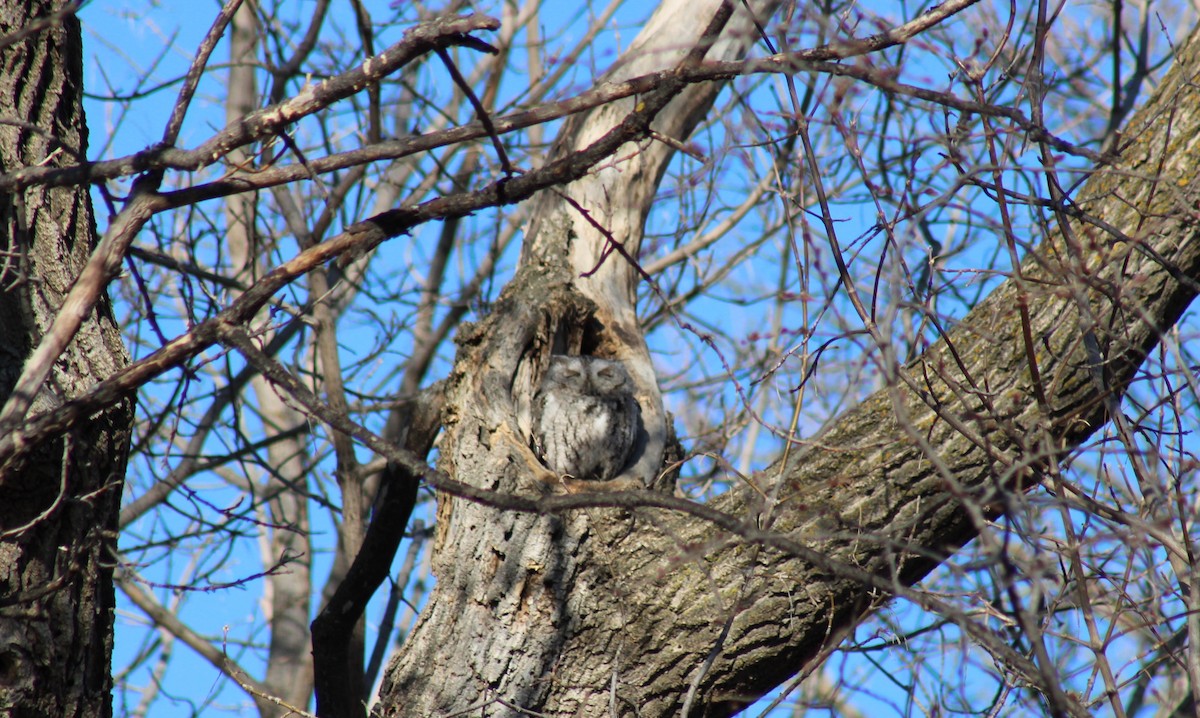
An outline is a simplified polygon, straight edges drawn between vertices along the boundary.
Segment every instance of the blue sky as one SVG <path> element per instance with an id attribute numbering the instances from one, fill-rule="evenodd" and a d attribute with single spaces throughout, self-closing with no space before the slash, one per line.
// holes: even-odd
<path id="1" fill-rule="evenodd" d="M 83 11 L 86 82 L 93 157 L 126 155 L 158 141 L 184 72 L 217 9 L 215 3 L 182 6 L 134 0 L 123 4 L 90 2 Z M 667 321 L 651 337 L 664 382 L 678 363 L 688 362 L 695 374 L 724 379 L 723 359 L 746 345 L 766 341 L 755 328 L 763 323 L 762 304 L 748 305 L 749 288 L 762 287 L 785 270 L 781 261 L 758 260 L 742 263 L 721 290 L 692 305 L 690 316 L 702 332 L 706 318 L 725 333 L 717 343 L 722 355 L 699 343 L 694 332 Z M 880 673 L 960 676 L 963 681 L 985 680 L 971 665 L 986 665 L 987 659 L 974 648 L 960 654 L 944 653 L 938 665 L 894 665 L 883 668 L 865 654 L 839 654 L 827 670 L 857 687 L 854 705 L 864 710 L 876 705 L 889 716 L 937 703 L 937 697 L 906 689 L 904 680 L 879 681 Z M 226 642 L 227 650 L 253 670 L 261 667 L 256 652 L 243 647 L 244 641 L 259 640 L 259 581 L 246 586 L 210 592 L 178 594 L 181 615 L 204 634 Z M 246 712 L 247 698 L 187 648 L 178 644 L 162 682 L 164 698 L 156 702 L 150 715 L 167 716 L 217 711 Z M 770 171 L 770 156 L 759 147 L 729 147 L 730 158 L 703 211 L 716 218 L 726 215 L 744 190 L 746 180 Z M 644 9 L 629 2 L 571 70 L 574 83 L 587 83 L 634 35 Z M 848 182 L 836 206 L 841 236 L 866 257 L 878 255 L 881 238 L 873 229 L 877 212 L 858 188 Z M 704 129 L 709 146 L 721 146 L 737 124 L 757 119 L 778 128 L 788 107 L 780 81 L 771 81 L 755 90 L 755 112 L 737 116 L 738 102 L 723 100 L 728 114 Z M 180 139 L 183 146 L 193 146 L 225 123 L 220 107 L 208 104 L 221 95 L 221 71 L 206 77 Z M 957 283 L 962 306 L 986 292 L 999 278 L 971 275 L 972 268 L 989 263 L 992 249 L 981 247 L 947 259 L 942 280 Z M 140 628 L 138 613 L 122 602 L 114 664 L 119 670 L 157 638 Z M 857 386 L 860 395 L 875 387 L 852 337 L 838 340 L 825 361 L 850 373 L 839 389 Z M 860 638 L 888 636 L 929 619 L 895 601 L 880 617 L 860 628 Z M 262 558 L 244 541 L 228 554 L 208 553 L 226 559 L 210 581 L 235 580 L 261 570 Z M 824 417 L 845 407 L 845 391 L 816 392 L 801 428 L 802 436 L 817 431 Z M 165 583 L 182 583 L 210 567 L 188 564 L 189 554 L 159 561 L 147 577 Z M 662 188 L 665 196 L 676 186 L 683 197 L 689 185 L 713 170 L 703 163 L 680 156 Z M 648 234 L 664 238 L 664 246 L 680 231 L 680 205 L 664 202 L 649 221 Z M 806 323 L 797 301 L 778 310 L 783 340 L 798 346 Z M 941 222 L 986 225 L 991 219 L 973 205 L 979 197 L 966 193 L 960 208 L 946 211 Z M 746 451 L 750 468 L 760 468 L 779 445 L 769 432 L 761 432 Z M 910 78 L 939 88 L 953 70 L 930 59 L 912 66 L 921 76 Z M 431 235 L 418 233 L 413 242 L 396 246 L 399 268 L 420 262 Z M 569 47 L 581 20 L 547 10 L 547 25 L 564 28 L 553 42 Z M 214 482 L 181 502 L 202 501 L 220 507 L 239 498 Z M 711 413 L 718 417 L 743 399 L 729 386 L 713 395 Z M 772 214 L 768 208 L 736 237 L 752 242 Z M 163 527 L 152 522 L 179 520 L 168 517 L 133 526 L 133 535 L 155 536 Z M 162 325 L 169 337 L 186 329 L 184 316 L 164 316 Z M 788 258 L 787 239 L 781 231 L 765 239 L 779 257 Z M 814 275 L 806 289 L 819 299 L 830 289 L 829 279 Z M 751 388 L 758 377 L 755 368 L 733 366 L 740 383 Z M 789 417 L 786 402 L 781 410 L 768 409 L 763 418 L 785 428 Z M 135 468 L 146 477 L 168 470 L 166 462 L 145 461 Z M 739 246 L 726 243 L 711 255 L 711 262 L 731 261 Z M 137 695 L 118 693 L 117 713 L 133 712 Z M 820 326 L 819 339 L 832 339 L 849 328 L 835 323 Z M 152 660 L 129 676 L 131 684 L 151 681 Z M 335 3 L 334 27 L 352 28 L 344 5 Z M 912 133 L 935 137 L 941 130 L 932 116 Z M 376 41 L 381 48 L 400 37 L 401 25 L 384 31 Z M 917 239 L 906 248 L 908 259 L 919 265 L 924 249 Z M 689 409 L 679 394 L 668 396 L 668 407 L 680 415 Z M 378 20 L 392 12 L 386 2 L 366 3 Z M 516 73 L 504 92 L 517 95 L 527 80 Z M 869 287 L 873 265 L 866 260 L 856 267 Z M 300 18 L 311 9 L 312 2 L 296 2 L 289 6 Z M 316 556 L 315 576 L 328 571 L 328 555 Z M 97 99 L 110 94 L 138 96 L 128 103 Z M 957 636 L 954 627 L 944 627 L 945 645 L 954 646 Z M 369 334 L 371 317 L 361 316 L 359 331 Z M 366 347 L 347 347 L 347 356 L 364 356 Z M 223 64 L 228 52 L 219 46 L 213 65 Z M 965 31 L 957 42 L 968 49 L 974 37 Z M 656 300 L 648 291 L 641 304 L 648 312 Z M 172 236 L 166 217 L 156 235 Z M 1063 132 L 1089 133 L 1064 121 Z M 96 206 L 101 230 L 106 223 L 102 204 Z M 486 226 L 493 216 L 484 214 L 471 220 Z M 448 357 L 443 357 L 435 375 L 444 375 Z M 937 158 L 925 158 L 932 176 Z M 333 527 L 327 523 L 314 528 L 328 534 Z M 783 381 L 776 391 L 784 395 L 789 387 Z M 504 259 L 510 270 L 515 254 Z M 171 592 L 157 589 L 165 601 Z M 938 307 L 952 315 L 954 306 Z M 984 683 L 981 695 L 993 689 Z M 762 99 L 775 92 L 774 102 Z"/>

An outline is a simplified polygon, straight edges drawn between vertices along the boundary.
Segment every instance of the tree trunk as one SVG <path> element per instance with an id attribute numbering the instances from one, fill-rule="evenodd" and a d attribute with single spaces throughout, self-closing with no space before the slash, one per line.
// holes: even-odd
<path id="1" fill-rule="evenodd" d="M 550 353 L 583 353 L 623 359 L 637 385 L 646 434 L 633 467 L 614 482 L 620 487 L 655 483 L 667 435 L 661 399 L 633 305 L 637 276 L 608 241 L 620 242 L 629 256 L 637 256 L 645 218 L 673 148 L 650 139 L 624 145 L 614 155 L 624 159 L 537 200 L 517 274 L 483 332 L 459 331 L 460 352 L 448 397 L 453 409 L 444 429 L 441 467 L 457 478 L 484 488 L 521 494 L 547 490 L 556 480 L 530 454 L 523 415 Z M 406 647 L 386 673 L 379 706 L 385 715 L 431 715 L 462 709 L 492 695 L 528 709 L 568 712 L 607 701 L 608 682 L 586 685 L 550 680 L 569 638 L 583 628 L 573 606 L 606 585 L 590 555 L 589 515 L 547 516 L 513 514 L 440 496 L 435 564 L 438 586 Z M 757 38 L 754 23 L 745 11 L 718 0 L 662 3 L 609 79 L 617 80 L 689 63 L 688 52 L 720 41 L 703 56 L 711 60 L 741 57 Z M 558 156 L 584 148 L 624 120 L 628 113 L 656 99 L 643 97 L 608 105 L 569 121 L 552 153 Z M 652 123 L 661 137 L 685 139 L 714 101 L 720 86 L 708 83 L 682 88 Z M 769 17 L 778 2 L 751 3 L 759 17 Z"/>
<path id="2" fill-rule="evenodd" d="M 132 419 L 132 402 L 123 401 L 56 441 L 45 444 L 18 465 L 1 466 L 0 523 L 0 712 L 15 716 L 105 716 L 111 714 L 111 657 L 114 601 L 112 578 L 117 519 Z M 9 397 L 26 358 L 44 335 L 97 242 L 88 186 L 47 189 L 40 186 L 0 197 L 0 405 Z M 79 22 L 70 14 L 30 32 L 36 22 L 70 5 L 62 0 L 15 2 L 0 2 L 0 38 L 26 31 L 25 37 L 0 51 L 0 173 L 40 165 L 70 165 L 85 159 L 87 138 L 82 108 L 82 54 Z M 47 410 L 81 393 L 129 362 L 106 299 L 89 316 L 33 402 L 33 411 Z"/>
<path id="3" fill-rule="evenodd" d="M 593 508 L 550 515 L 520 514 L 440 496 L 435 592 L 409 642 L 389 665 L 376 712 L 388 716 L 445 714 L 485 705 L 487 715 L 679 715 L 694 706 L 708 715 L 728 715 L 779 684 L 838 641 L 867 611 L 906 589 L 982 529 L 1013 492 L 1033 485 L 1102 424 L 1147 352 L 1196 295 L 1200 256 L 1194 209 L 1198 194 L 1195 152 L 1185 144 L 1200 131 L 1199 43 L 1189 42 L 1157 93 L 1129 123 L 1113 164 L 1098 169 L 1071 205 L 1061 205 L 1059 231 L 1029 254 L 1016 274 L 920 359 L 892 370 L 888 385 L 753 481 L 765 494 L 740 486 L 703 508 L 675 512 L 644 507 L 673 501 L 614 494 L 598 503 L 636 508 Z M 671 149 L 650 141 L 618 152 L 612 165 L 538 201 L 518 273 L 486 321 L 460 332 L 458 360 L 449 381 L 440 467 L 453 477 L 484 489 L 530 495 L 559 492 L 562 483 L 539 465 L 528 447 L 522 416 L 548 353 L 583 353 L 622 359 L 635 376 L 649 436 L 633 476 L 601 490 L 652 482 L 661 465 L 666 423 L 631 302 L 638 274 L 618 253 L 601 260 L 615 239 L 635 258 L 644 220 Z M 677 22 L 666 34 L 660 21 L 683 8 L 693 17 L 709 18 L 718 3 L 665 3 L 629 53 L 654 58 L 641 43 L 668 36 L 680 54 L 660 61 L 669 66 L 698 38 L 680 35 L 697 22 Z M 717 88 L 681 94 L 654 122 L 658 132 L 683 141 Z M 622 120 L 632 103 L 569 122 L 558 144 L 560 152 L 579 147 Z M 739 10 L 724 35 L 746 43 L 750 37 Z"/>

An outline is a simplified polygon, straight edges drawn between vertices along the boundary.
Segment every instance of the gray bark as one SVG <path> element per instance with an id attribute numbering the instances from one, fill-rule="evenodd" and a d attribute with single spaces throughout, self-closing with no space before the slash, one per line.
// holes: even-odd
<path id="1" fill-rule="evenodd" d="M 660 466 L 666 435 L 665 418 L 648 353 L 632 307 L 637 277 L 616 253 L 601 264 L 609 240 L 571 205 L 581 205 L 636 257 L 645 217 L 672 149 L 666 145 L 648 140 L 622 146 L 614 155 L 630 158 L 537 199 L 519 270 L 492 319 L 507 318 L 478 334 L 459 329 L 460 352 L 447 401 L 463 413 L 447 418 L 440 469 L 483 488 L 526 494 L 552 485 L 529 451 L 516 413 L 523 413 L 550 352 L 581 352 L 623 359 L 636 381 L 647 437 L 630 475 L 614 481 L 619 486 L 652 484 Z M 492 694 L 532 710 L 548 706 L 566 712 L 594 702 L 593 691 L 606 691 L 607 682 L 569 688 L 565 701 L 556 682 L 547 679 L 561 656 L 565 641 L 582 627 L 570 604 L 587 599 L 588 552 L 577 554 L 585 546 L 589 520 L 585 515 L 558 517 L 499 512 L 444 496 L 440 497 L 435 565 L 439 585 L 406 647 L 385 675 L 379 706 L 386 715 L 435 715 L 468 707 Z M 722 2 L 663 3 L 654 15 L 610 80 L 677 66 L 697 43 Z M 711 83 L 685 88 L 652 125 L 666 137 L 686 138 L 720 90 Z M 559 155 L 585 147 L 620 122 L 643 100 L 630 98 L 571 121 L 555 147 Z M 707 59 L 726 59 L 742 55 L 755 38 L 753 23 L 743 11 L 734 15 Z M 754 3 L 761 17 L 770 16 L 774 3 Z M 586 280 L 576 278 L 600 265 Z"/>
<path id="2" fill-rule="evenodd" d="M 1070 209 L 1062 206 L 1060 230 L 1029 254 L 1018 276 L 1004 284 L 922 357 L 894 371 L 887 386 L 754 480 L 775 490 L 771 504 L 741 486 L 701 510 L 592 508 L 553 515 L 519 514 L 441 495 L 435 566 L 439 584 L 410 640 L 389 666 L 376 711 L 380 715 L 443 715 L 482 705 L 487 715 L 678 715 L 693 692 L 697 712 L 727 716 L 795 674 L 879 603 L 905 590 L 978 532 L 1017 493 L 1035 484 L 1071 450 L 1100 427 L 1147 353 L 1195 297 L 1200 269 L 1200 243 L 1193 211 L 1199 190 L 1191 139 L 1200 133 L 1197 42 L 1189 42 L 1159 90 L 1128 124 L 1112 164 L 1097 169 Z M 490 490 L 535 496 L 564 489 L 530 454 L 518 415 L 549 352 L 580 352 L 623 359 L 638 378 L 651 437 L 638 483 L 653 477 L 661 462 L 661 407 L 631 303 L 636 272 L 616 254 L 587 278 L 609 241 L 557 195 L 544 195 L 537 203 L 520 270 L 489 319 L 459 333 L 460 352 L 449 382 L 440 468 L 457 479 Z M 565 190 L 635 256 L 643 220 L 670 150 L 648 142 L 622 170 L 600 170 Z M 710 99 L 685 94 L 655 121 L 681 140 Z M 559 148 L 579 147 L 619 120 L 623 110 L 570 123 Z M 1037 666 L 1014 654 L 1011 665 L 1034 682 Z M 692 16 L 708 18 L 711 6 L 690 2 Z M 637 507 L 632 495 L 608 503 Z"/>
<path id="3" fill-rule="evenodd" d="M 0 466 L 0 681 L 0 713 L 16 716 L 103 716 L 111 714 L 110 677 L 114 598 L 112 580 L 117 518 L 132 418 L 132 402 L 122 401 L 54 441 L 46 443 L 18 462 Z M 0 405 L 7 399 L 27 357 L 46 331 L 97 241 L 88 186 L 48 189 L 37 187 L 0 196 Z M 68 4 L 60 0 L 0 3 L 0 38 L 26 30 L 24 39 L 0 49 L 0 174 L 28 167 L 72 165 L 85 158 L 87 138 L 82 108 L 82 56 L 79 24 L 71 14 L 30 33 L 36 19 L 48 17 Z M 82 393 L 129 362 L 106 299 L 89 316 L 33 402 L 33 411 L 44 411 Z"/>

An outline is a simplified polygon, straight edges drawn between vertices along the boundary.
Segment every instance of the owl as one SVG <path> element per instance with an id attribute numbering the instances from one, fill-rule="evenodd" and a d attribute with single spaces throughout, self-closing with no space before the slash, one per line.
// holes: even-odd
<path id="1" fill-rule="evenodd" d="M 602 481 L 615 478 L 626 464 L 637 437 L 640 418 L 640 408 L 633 394 L 633 383 L 626 369 L 620 362 L 585 356 L 552 355 L 548 369 L 534 398 L 532 409 L 532 437 L 535 450 L 547 467 L 561 476 Z"/>

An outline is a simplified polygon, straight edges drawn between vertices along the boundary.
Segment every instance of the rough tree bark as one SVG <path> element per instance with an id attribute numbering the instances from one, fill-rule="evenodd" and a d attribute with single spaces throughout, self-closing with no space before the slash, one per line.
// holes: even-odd
<path id="1" fill-rule="evenodd" d="M 1195 297 L 1200 268 L 1194 138 L 1200 135 L 1200 43 L 1190 41 L 1158 91 L 1128 124 L 1109 164 L 1099 167 L 1073 203 L 1058 204 L 1056 233 L 1029 253 L 1020 270 L 916 362 L 894 369 L 887 386 L 753 480 L 772 500 L 744 486 L 691 513 L 645 508 L 633 494 L 610 494 L 611 506 L 550 515 L 520 514 L 441 496 L 435 567 L 439 585 L 409 641 L 389 666 L 376 710 L 379 715 L 440 715 L 490 703 L 487 714 L 592 715 L 677 716 L 689 702 L 707 715 L 729 715 L 797 672 L 878 604 L 905 591 L 1005 508 L 1006 498 L 1052 474 L 1059 460 L 1102 425 L 1147 352 Z M 489 318 L 460 332 L 457 365 L 449 380 L 440 467 L 458 480 L 499 492 L 534 495 L 563 490 L 529 453 L 520 415 L 549 352 L 579 352 L 623 359 L 637 378 L 650 436 L 638 469 L 611 488 L 627 488 L 659 471 L 665 425 L 648 357 L 632 311 L 636 269 L 610 246 L 614 239 L 635 257 L 644 220 L 671 147 L 648 140 L 622 148 L 605 168 L 537 201 L 520 268 Z M 715 15 L 720 2 L 666 2 L 627 55 L 672 67 L 700 37 L 681 33 Z M 681 93 L 653 122 L 659 134 L 682 141 L 717 89 L 711 85 Z M 641 106 L 629 103 L 570 122 L 558 142 L 559 152 L 582 147 Z M 724 31 L 731 56 L 753 39 L 740 8 Z M 1038 666 L 1013 654 L 1010 664 L 1034 679 Z M 772 9 L 758 3 L 760 21 Z"/>
<path id="2" fill-rule="evenodd" d="M 13 465 L 0 466 L 0 616 L 0 713 L 16 716 L 103 716 L 111 714 L 110 675 L 114 601 L 112 578 L 117 519 L 132 419 L 132 403 L 124 400 Z M 71 14 L 39 24 L 72 3 L 59 0 L 0 3 L 0 38 L 21 38 L 0 49 L 0 174 L 27 167 L 72 165 L 86 159 L 87 137 L 82 107 L 82 52 L 79 22 Z M 87 185 L 50 189 L 39 187 L 0 195 L 0 402 L 8 400 L 26 359 L 47 330 L 96 244 L 96 229 Z M 129 362 L 106 299 L 91 313 L 33 401 L 33 411 L 47 410 L 81 393 Z"/>

